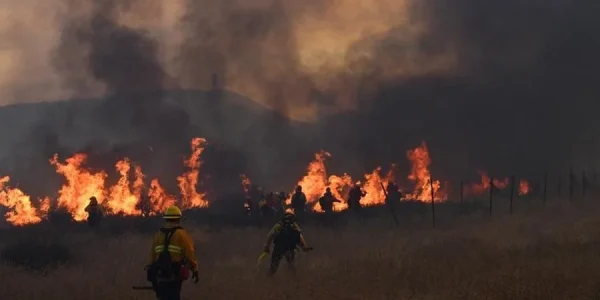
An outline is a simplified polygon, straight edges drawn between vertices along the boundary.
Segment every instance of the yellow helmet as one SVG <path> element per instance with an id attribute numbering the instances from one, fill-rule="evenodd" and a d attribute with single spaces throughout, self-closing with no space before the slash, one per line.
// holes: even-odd
<path id="1" fill-rule="evenodd" d="M 163 219 L 178 219 L 182 218 L 182 213 L 179 207 L 175 206 L 171 206 L 167 208 L 164 214 Z"/>

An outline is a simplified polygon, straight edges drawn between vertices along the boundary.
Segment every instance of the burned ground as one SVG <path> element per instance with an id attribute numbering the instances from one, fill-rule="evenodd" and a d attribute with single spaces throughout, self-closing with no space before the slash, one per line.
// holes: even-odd
<path id="1" fill-rule="evenodd" d="M 543 207 L 538 202 L 520 205 L 517 213 L 511 216 L 499 212 L 491 219 L 487 218 L 483 203 L 460 216 L 449 206 L 440 206 L 438 228 L 432 230 L 428 210 L 411 209 L 401 214 L 401 227 L 396 227 L 384 210 L 373 211 L 371 216 L 363 221 L 341 214 L 333 228 L 320 227 L 315 220 L 305 220 L 302 225 L 309 242 L 316 251 L 298 256 L 299 272 L 295 279 L 283 267 L 272 282 L 254 267 L 268 228 L 247 226 L 212 226 L 197 213 L 188 216 L 185 222 L 197 244 L 201 280 L 197 286 L 187 282 L 184 287 L 184 299 L 206 298 L 212 299 L 413 299 L 591 299 L 599 296 L 596 279 L 600 274 L 600 218 L 594 213 L 599 206 L 591 201 L 571 203 L 555 201 Z M 144 267 L 150 233 L 159 225 L 159 219 L 149 220 L 113 218 L 96 232 L 90 232 L 84 224 L 58 225 L 43 224 L 30 227 L 2 231 L 2 260 L 0 297 L 8 299 L 63 299 L 67 294 L 65 286 L 69 287 L 68 295 L 75 299 L 153 299 L 149 292 L 133 292 L 130 286 L 144 284 Z M 26 241 L 47 245 L 43 249 L 63 249 L 62 255 L 26 253 Z M 45 256 L 34 261 L 38 268 L 27 270 L 24 256 Z M 44 260 L 62 262 L 57 266 L 50 264 L 40 269 L 39 264 Z M 21 258 L 5 255 L 16 248 L 21 249 Z"/>

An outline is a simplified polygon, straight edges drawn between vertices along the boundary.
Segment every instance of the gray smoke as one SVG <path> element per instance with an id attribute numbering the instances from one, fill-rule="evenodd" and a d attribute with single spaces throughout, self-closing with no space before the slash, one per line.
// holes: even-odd
<path id="1" fill-rule="evenodd" d="M 117 21 L 120 15 L 141 5 L 135 1 L 96 0 L 91 2 L 92 8 L 90 15 L 81 16 L 76 13 L 76 4 L 69 3 L 74 11 L 66 13 L 60 42 L 55 54 L 55 65 L 69 87 L 76 92 L 91 88 L 91 82 L 102 83 L 108 94 L 108 99 L 95 117 L 96 121 L 119 133 L 127 132 L 139 139 L 149 143 L 160 141 L 165 144 L 185 141 L 188 136 L 189 124 L 186 112 L 166 103 L 164 91 L 168 79 L 158 58 L 159 44 L 147 32 L 122 25 Z"/>

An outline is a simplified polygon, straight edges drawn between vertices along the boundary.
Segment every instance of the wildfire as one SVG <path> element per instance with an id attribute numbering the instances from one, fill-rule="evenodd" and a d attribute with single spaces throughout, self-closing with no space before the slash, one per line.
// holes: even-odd
<path id="1" fill-rule="evenodd" d="M 205 194 L 197 190 L 201 163 L 200 158 L 207 140 L 195 137 L 191 142 L 191 155 L 183 160 L 187 171 L 176 179 L 181 193 L 181 201 L 166 191 L 156 177 L 150 181 L 146 195 L 143 200 L 146 178 L 141 167 L 127 158 L 117 161 L 115 165 L 116 172 L 119 176 L 117 182 L 111 186 L 106 187 L 107 173 L 102 170 L 94 171 L 85 166 L 87 158 L 86 154 L 77 153 L 61 162 L 56 154 L 48 161 L 65 180 L 59 191 L 55 203 L 48 197 L 38 200 L 36 204 L 32 203 L 29 196 L 19 189 L 7 187 L 9 176 L 0 178 L 0 205 L 9 209 L 5 216 L 7 221 L 15 225 L 23 225 L 37 223 L 47 216 L 51 209 L 61 209 L 71 214 L 72 218 L 77 221 L 84 221 L 87 217 L 85 210 L 91 197 L 95 197 L 109 215 L 141 215 L 145 213 L 154 214 L 164 211 L 168 206 L 178 203 L 184 209 L 196 207 L 206 207 L 210 204 L 205 198 Z M 318 201 L 324 193 L 326 188 L 330 188 L 333 196 L 342 202 L 334 204 L 334 211 L 342 211 L 348 208 L 347 199 L 348 193 L 355 183 L 349 174 L 328 174 L 325 161 L 331 154 L 323 150 L 317 153 L 307 167 L 307 173 L 298 182 L 307 198 L 308 206 L 318 213 L 322 211 Z M 416 148 L 407 152 L 407 156 L 413 166 L 408 178 L 414 185 L 413 191 L 405 195 L 405 199 L 430 202 L 432 191 L 437 202 L 447 199 L 446 192 L 441 188 L 439 180 L 434 181 L 432 190 L 430 181 L 431 175 L 429 169 L 431 161 L 426 144 L 422 144 Z M 377 167 L 371 172 L 363 175 L 363 181 L 358 183 L 367 194 L 360 202 L 364 207 L 385 204 L 385 189 L 389 182 L 394 181 L 394 164 L 387 173 L 382 174 L 382 167 Z M 242 187 L 247 194 L 250 190 L 251 182 L 247 175 L 241 175 Z M 482 186 L 489 188 L 489 177 L 482 175 Z M 500 188 L 505 187 L 507 182 L 494 180 L 494 184 Z M 521 181 L 521 191 L 525 185 L 526 181 Z M 291 196 L 286 202 L 290 204 Z"/>
<path id="2" fill-rule="evenodd" d="M 532 190 L 528 181 L 524 179 L 521 179 L 519 183 L 519 189 L 518 194 L 519 196 L 523 196 L 529 194 Z"/>
<path id="3" fill-rule="evenodd" d="M 245 194 L 248 195 L 250 190 L 251 185 L 251 181 L 247 175 L 243 174 L 241 175 L 240 176 L 241 180 L 241 184 Z"/>
<path id="4" fill-rule="evenodd" d="M 302 190 L 306 196 L 307 200 L 307 205 L 312 206 L 316 204 L 315 211 L 321 211 L 318 201 L 319 197 L 324 193 L 326 187 L 328 186 L 326 168 L 324 162 L 327 157 L 331 157 L 331 154 L 323 150 L 315 154 L 315 159 L 311 162 L 309 164 L 307 168 L 307 173 L 297 184 L 302 187 Z M 285 201 L 289 205 L 291 202 L 291 196 Z"/>
<path id="5" fill-rule="evenodd" d="M 57 200 L 57 207 L 67 210 L 73 216 L 74 220 L 79 221 L 85 220 L 87 216 L 85 209 L 91 196 L 96 198 L 101 205 L 105 199 L 106 193 L 104 187 L 107 174 L 102 171 L 94 173 L 83 168 L 83 164 L 87 161 L 87 155 L 79 153 L 67 159 L 64 164 L 58 161 L 58 155 L 55 155 L 49 162 L 56 168 L 56 172 L 64 176 L 67 182 L 58 192 L 59 196 Z"/>
<path id="6" fill-rule="evenodd" d="M 120 178 L 117 184 L 111 187 L 109 191 L 110 201 L 107 201 L 106 205 L 111 213 L 115 214 L 136 215 L 141 215 L 141 210 L 137 207 L 141 197 L 141 190 L 143 186 L 143 175 L 140 167 L 135 167 L 135 179 L 132 191 L 129 176 L 131 168 L 131 164 L 128 158 L 122 160 L 117 162 L 115 166 L 117 171 L 120 175 Z"/>
<path id="7" fill-rule="evenodd" d="M 200 165 L 201 167 L 200 156 L 204 149 L 203 145 L 205 144 L 206 140 L 202 138 L 194 138 L 191 142 L 191 147 L 192 153 L 188 159 L 184 160 L 185 166 L 189 168 L 189 171 L 177 178 L 177 179 L 183 200 L 182 208 L 206 207 L 210 204 L 204 199 L 206 194 L 197 192 L 198 177 Z"/>
<path id="8" fill-rule="evenodd" d="M 481 183 L 473 183 L 467 186 L 464 191 L 466 195 L 475 196 L 482 195 L 488 191 L 490 187 L 490 182 L 493 181 L 494 189 L 505 189 L 509 184 L 509 180 L 506 176 L 503 180 L 497 179 L 490 180 L 492 179 L 483 171 L 479 171 L 481 179 Z"/>
<path id="9" fill-rule="evenodd" d="M 361 199 L 360 203 L 364 206 L 368 206 L 381 205 L 385 203 L 385 193 L 382 187 L 387 189 L 388 182 L 392 180 L 392 175 L 391 168 L 384 178 L 381 175 L 381 167 L 378 167 L 370 173 L 364 175 L 365 180 L 363 186 L 362 184 L 362 189 L 367 193 L 364 198 Z"/>
<path id="10" fill-rule="evenodd" d="M 352 178 L 348 174 L 344 174 L 341 176 L 331 175 L 328 179 L 328 186 L 331 190 L 332 193 L 335 198 L 342 202 L 335 202 L 333 205 L 333 211 L 342 211 L 348 209 L 348 205 L 346 201 L 348 191 L 352 184 Z M 318 210 L 322 210 L 319 204 L 317 202 Z"/>
<path id="11" fill-rule="evenodd" d="M 334 211 L 342 211 L 348 209 L 347 198 L 348 192 L 353 184 L 353 178 L 348 174 L 328 176 L 324 160 L 332 155 L 325 151 L 321 151 L 315 154 L 315 159 L 307 166 L 307 173 L 298 183 L 302 188 L 307 198 L 307 205 L 317 212 L 321 212 L 322 210 L 317 200 L 323 195 L 326 188 L 329 187 L 332 193 L 341 203 L 334 203 Z M 425 143 L 423 143 L 413 150 L 408 151 L 407 155 L 412 164 L 412 171 L 408 178 L 416 185 L 412 193 L 406 195 L 404 199 L 430 202 L 431 198 L 430 172 L 428 168 L 431 163 L 428 150 Z M 394 181 L 394 174 L 395 164 L 390 169 L 385 175 L 381 175 L 382 167 L 377 167 L 370 173 L 364 174 L 364 183 L 360 184 L 362 189 L 367 193 L 365 197 L 361 199 L 361 205 L 368 206 L 381 205 L 385 203 L 385 194 L 384 190 L 389 182 Z M 447 193 L 442 189 L 439 181 L 434 181 L 433 186 L 435 201 L 443 201 L 447 199 Z M 287 201 L 288 206 L 291 201 L 291 196 Z"/>
<path id="12" fill-rule="evenodd" d="M 0 178 L 0 205 L 7 207 L 9 211 L 5 213 L 6 220 L 14 225 L 19 226 L 30 224 L 39 223 L 42 219 L 40 215 L 45 216 L 48 212 L 49 208 L 46 204 L 46 199 L 39 200 L 42 204 L 39 210 L 34 207 L 30 201 L 30 197 L 17 188 L 11 188 L 7 186 L 10 179 L 9 175 L 4 177 Z"/>
<path id="13" fill-rule="evenodd" d="M 435 201 L 442 201 L 448 199 L 445 191 L 440 189 L 441 187 L 440 182 L 435 179 L 431 185 L 431 175 L 428 168 L 431 163 L 431 160 L 429 156 L 429 151 L 424 141 L 420 146 L 407 152 L 407 158 L 411 161 L 412 165 L 411 173 L 408 177 L 409 180 L 415 183 L 415 188 L 413 192 L 405 196 L 405 199 L 424 201 L 431 201 L 432 193 Z"/>
<path id="14" fill-rule="evenodd" d="M 153 212 L 160 212 L 166 210 L 170 206 L 176 204 L 176 198 L 173 196 L 168 194 L 164 188 L 160 184 L 159 179 L 152 179 L 150 186 L 148 190 L 148 196 L 150 200 L 150 204 Z"/>

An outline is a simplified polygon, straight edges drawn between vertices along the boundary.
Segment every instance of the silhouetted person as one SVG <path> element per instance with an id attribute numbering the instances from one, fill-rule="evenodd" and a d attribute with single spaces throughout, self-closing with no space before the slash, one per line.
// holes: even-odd
<path id="1" fill-rule="evenodd" d="M 361 189 L 360 185 L 359 184 L 355 184 L 351 190 L 349 191 L 348 198 L 348 203 L 349 209 L 356 212 L 356 211 L 360 211 L 362 207 L 360 201 L 367 193 Z"/>
<path id="2" fill-rule="evenodd" d="M 323 196 L 319 199 L 319 203 L 321 207 L 326 214 L 331 214 L 333 211 L 333 207 L 334 203 L 341 203 L 331 192 L 330 187 L 326 188 L 326 191 Z"/>
<path id="3" fill-rule="evenodd" d="M 85 211 L 89 214 L 88 215 L 87 221 L 90 227 L 94 227 L 98 225 L 98 224 L 101 220 L 104 214 L 102 208 L 98 203 L 96 197 L 92 196 L 89 200 L 90 200 L 90 202 L 87 207 L 86 205 Z"/>
<path id="4" fill-rule="evenodd" d="M 304 213 L 305 211 L 307 200 L 306 195 L 302 192 L 302 188 L 301 186 L 297 186 L 294 194 L 292 197 L 291 201 L 291 205 L 296 215 L 298 216 Z"/>
<path id="5" fill-rule="evenodd" d="M 386 190 L 387 196 L 385 200 L 385 204 L 395 206 L 400 200 L 402 196 L 398 186 L 393 182 L 389 182 L 387 187 Z"/>

